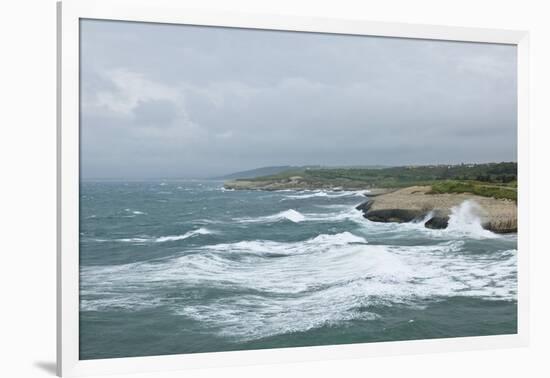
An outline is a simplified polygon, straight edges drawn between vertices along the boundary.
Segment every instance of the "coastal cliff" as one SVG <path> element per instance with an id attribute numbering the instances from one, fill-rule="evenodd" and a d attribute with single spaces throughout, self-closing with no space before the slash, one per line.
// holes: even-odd
<path id="1" fill-rule="evenodd" d="M 365 218 L 375 222 L 403 222 L 422 221 L 427 228 L 440 229 L 447 228 L 452 211 L 466 201 L 470 201 L 473 215 L 479 218 L 484 229 L 497 233 L 512 233 L 517 232 L 517 206 L 514 200 L 485 197 L 468 193 L 447 193 L 441 194 L 433 193 L 430 186 L 413 186 L 378 195 L 357 206 L 357 210 L 362 211 Z"/>
<path id="2" fill-rule="evenodd" d="M 242 190 L 330 190 L 367 191 L 368 200 L 357 207 L 367 219 L 376 222 L 424 222 L 425 227 L 435 229 L 447 228 L 453 210 L 467 202 L 472 215 L 479 219 L 485 229 L 498 233 L 510 233 L 517 232 L 517 164 L 513 162 L 499 163 L 443 165 L 411 166 L 376 168 L 294 168 L 271 175 L 226 181 L 223 186 L 227 189 Z"/>

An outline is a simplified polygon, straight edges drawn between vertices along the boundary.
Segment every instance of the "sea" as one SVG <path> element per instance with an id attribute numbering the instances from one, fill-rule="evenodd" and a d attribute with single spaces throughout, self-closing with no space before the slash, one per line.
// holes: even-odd
<path id="1" fill-rule="evenodd" d="M 498 235 L 482 229 L 475 211 L 475 203 L 466 202 L 453 209 L 448 228 L 444 230 L 428 230 L 420 223 L 376 223 L 365 219 L 355 207 L 367 199 L 365 191 L 235 191 L 223 189 L 223 181 L 179 180 L 154 180 L 150 181 L 82 181 L 80 188 L 80 359 L 95 359 L 342 344 L 509 334 L 517 333 L 517 238 L 516 234 Z"/>

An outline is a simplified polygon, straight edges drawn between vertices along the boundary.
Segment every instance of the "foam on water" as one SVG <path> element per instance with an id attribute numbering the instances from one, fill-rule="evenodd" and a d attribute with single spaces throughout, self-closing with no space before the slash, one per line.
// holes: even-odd
<path id="1" fill-rule="evenodd" d="M 516 296 L 516 249 L 493 255 L 479 255 L 466 253 L 464 240 L 447 240 L 434 245 L 400 246 L 368 244 L 365 238 L 351 232 L 324 234 L 299 242 L 287 243 L 264 240 L 254 240 L 203 246 L 175 258 L 104 267 L 83 267 L 81 271 L 82 291 L 91 295 L 80 304 L 83 310 L 100 310 L 114 307 L 137 308 L 167 304 L 177 314 L 205 322 L 221 334 L 238 339 L 247 340 L 335 324 L 355 319 L 372 320 L 377 318 L 376 308 L 380 306 L 422 306 L 426 300 L 436 301 L 443 297 L 468 296 L 492 300 L 514 300 Z M 181 302 L 170 298 L 160 298 L 155 293 L 171 287 L 178 288 L 182 296 L 190 296 L 189 300 Z M 199 302 L 191 300 L 196 290 L 224 290 L 224 295 L 201 298 Z M 101 299 L 90 299 L 101 293 Z M 237 294 L 228 296 L 227 289 Z"/>
<path id="2" fill-rule="evenodd" d="M 173 241 L 184 240 L 195 236 L 202 235 L 206 235 L 216 233 L 210 229 L 204 228 L 198 228 L 200 229 L 192 230 L 180 235 L 172 235 L 156 237 L 139 237 L 125 238 L 115 239 L 113 240 L 119 242 L 134 243 L 160 243 Z M 94 239 L 94 241 L 99 241 L 101 242 L 110 241 L 105 239 Z"/>
<path id="3" fill-rule="evenodd" d="M 505 239 L 509 237 L 505 235 L 500 235 L 484 229 L 482 226 L 482 220 L 483 211 L 477 203 L 468 199 L 459 205 L 452 208 L 447 228 L 443 229 L 429 229 L 424 226 L 424 223 L 433 217 L 434 213 L 430 212 L 421 220 L 405 223 L 389 223 L 365 221 L 361 223 L 364 228 L 371 232 L 389 232 L 394 233 L 397 238 L 401 237 L 405 234 L 418 235 L 424 235 L 432 239 L 453 239 L 460 240 L 465 238 L 478 240 L 489 239 Z"/>
<path id="4" fill-rule="evenodd" d="M 460 235 L 465 235 L 476 238 L 496 238 L 498 235 L 490 231 L 483 229 L 481 219 L 483 212 L 482 208 L 475 202 L 471 200 L 467 200 L 458 206 L 452 208 L 447 231 L 453 233 Z"/>
<path id="5" fill-rule="evenodd" d="M 320 197 L 337 198 L 341 197 L 354 196 L 364 196 L 365 191 L 315 191 L 311 193 L 304 191 L 297 194 L 291 195 L 286 195 L 282 200 L 291 199 L 304 199 Z"/>
<path id="6" fill-rule="evenodd" d="M 338 222 L 336 221 L 348 220 L 363 221 L 362 213 L 346 205 L 346 210 L 337 212 L 319 213 L 302 213 L 293 209 L 290 209 L 271 215 L 254 218 L 235 218 L 234 221 L 241 223 L 264 223 L 275 222 L 283 220 L 288 220 L 297 223 L 307 221 L 317 222 L 322 221 L 326 222 L 331 221 Z"/>
<path id="7" fill-rule="evenodd" d="M 275 222 L 283 220 L 288 220 L 297 223 L 306 220 L 303 214 L 293 209 L 289 209 L 275 214 L 261 217 L 253 218 L 239 218 L 234 220 L 241 223 L 258 223 Z"/>
<path id="8" fill-rule="evenodd" d="M 138 237 L 135 237 L 131 238 L 125 238 L 115 239 L 115 241 L 131 243 L 145 243 L 150 241 L 152 239 L 148 238 Z M 98 241 L 107 241 L 109 240 L 99 239 L 95 239 Z"/>
<path id="9" fill-rule="evenodd" d="M 352 192 L 291 191 L 262 193 L 252 192 L 221 193 L 211 184 L 212 193 L 185 187 L 173 199 L 182 201 L 166 207 L 167 219 L 144 202 L 123 205 L 131 208 L 125 214 L 140 210 L 149 214 L 140 218 L 146 226 L 139 228 L 133 223 L 125 229 L 116 224 L 113 233 L 95 229 L 98 222 L 89 220 L 90 229 L 84 229 L 84 245 L 101 258 L 80 267 L 80 307 L 82 311 L 122 311 L 121 318 L 131 318 L 131 312 L 148 309 L 165 314 L 160 320 L 162 326 L 189 324 L 189 319 L 200 322 L 197 329 L 202 338 L 213 334 L 215 343 L 222 336 L 235 340 L 252 340 L 327 326 L 362 327 L 362 321 L 373 321 L 411 309 L 421 309 L 433 303 L 458 297 L 473 297 L 483 303 L 497 300 L 515 302 L 517 295 L 517 255 L 515 236 L 495 235 L 481 228 L 482 215 L 474 203 L 464 203 L 453 209 L 448 228 L 443 230 L 426 229 L 422 223 L 377 223 L 366 220 L 354 207 L 359 200 Z M 256 214 L 263 212 L 258 218 L 230 218 L 236 214 Z M 108 210 L 92 208 L 88 213 L 104 217 Z M 290 195 L 301 198 L 291 198 L 292 202 L 279 202 Z M 194 211 L 188 210 L 188 200 L 193 200 Z M 128 259 L 131 263 L 120 264 L 121 256 Z M 92 245 L 95 241 L 117 243 Z M 162 323 L 165 317 L 176 323 Z M 120 235 L 130 235 L 122 239 L 112 239 Z M 181 227 L 181 232 L 174 232 L 174 227 Z M 452 304 L 449 316 L 454 316 Z"/>
<path id="10" fill-rule="evenodd" d="M 161 243 L 163 242 L 172 241 L 183 240 L 194 236 L 201 235 L 206 235 L 214 233 L 210 230 L 205 228 L 199 228 L 199 229 L 187 232 L 187 233 L 181 235 L 163 236 L 155 239 L 155 242 Z"/>

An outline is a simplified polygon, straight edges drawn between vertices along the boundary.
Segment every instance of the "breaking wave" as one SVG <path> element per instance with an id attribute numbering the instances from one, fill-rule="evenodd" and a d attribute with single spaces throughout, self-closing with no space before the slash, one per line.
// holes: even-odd
<path id="1" fill-rule="evenodd" d="M 199 229 L 187 232 L 187 233 L 181 235 L 165 236 L 160 237 L 155 239 L 155 242 L 162 243 L 162 242 L 173 241 L 182 240 L 193 237 L 193 236 L 202 235 L 206 235 L 214 233 L 210 230 L 205 228 L 199 228 Z"/>
<path id="2" fill-rule="evenodd" d="M 380 307 L 397 305 L 417 307 L 444 297 L 469 296 L 492 300 L 515 300 L 517 287 L 515 278 L 517 250 L 511 249 L 499 254 L 484 255 L 470 254 L 463 240 L 443 241 L 433 245 L 396 246 L 368 244 L 368 236 L 347 231 L 331 234 L 326 232 L 300 242 L 281 242 L 269 240 L 254 240 L 208 245 L 188 251 L 182 255 L 162 260 L 149 261 L 113 266 L 91 266 L 81 268 L 81 289 L 86 296 L 81 302 L 81 310 L 94 311 L 112 308 L 137 309 L 167 305 L 176 314 L 204 322 L 225 336 L 241 340 L 252 340 L 283 333 L 296 332 L 357 319 L 368 321 L 378 319 Z M 181 300 L 169 296 L 159 297 L 158 293 L 170 288 L 177 288 Z M 205 290 L 210 294 L 197 301 L 192 299 Z M 163 241 L 174 240 L 177 237 L 164 237 Z M 128 287 L 132 288 L 131 293 L 123 290 Z"/>
<path id="3" fill-rule="evenodd" d="M 272 215 L 264 216 L 253 218 L 235 218 L 234 220 L 240 223 L 266 223 L 287 220 L 296 223 L 308 221 L 340 221 L 349 219 L 352 220 L 362 220 L 363 218 L 360 212 L 352 208 L 346 207 L 346 210 L 337 212 L 321 213 L 302 213 L 293 209 L 288 209 Z"/>
<path id="4" fill-rule="evenodd" d="M 452 208 L 448 226 L 447 231 L 455 234 L 468 236 L 476 238 L 496 238 L 498 235 L 483 228 L 481 218 L 483 211 L 481 207 L 476 202 L 468 200 L 457 206 Z"/>
<path id="5" fill-rule="evenodd" d="M 120 242 L 135 243 L 160 243 L 173 241 L 184 240 L 195 236 L 202 235 L 208 235 L 216 232 L 210 230 L 206 228 L 198 228 L 200 229 L 189 231 L 180 235 L 172 235 L 156 237 L 142 237 L 124 238 L 116 239 L 114 240 Z M 104 239 L 95 239 L 95 241 L 109 241 Z"/>
<path id="6" fill-rule="evenodd" d="M 305 199 L 319 197 L 337 198 L 341 197 L 354 196 L 359 196 L 363 197 L 366 191 L 315 191 L 311 193 L 304 191 L 297 194 L 291 195 L 286 195 L 282 200 L 289 199 Z"/>

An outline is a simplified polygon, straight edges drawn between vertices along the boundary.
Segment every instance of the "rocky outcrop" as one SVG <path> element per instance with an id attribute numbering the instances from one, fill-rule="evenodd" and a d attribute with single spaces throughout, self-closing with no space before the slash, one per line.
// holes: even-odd
<path id="1" fill-rule="evenodd" d="M 517 232 L 517 219 L 496 219 L 483 223 L 483 228 L 496 233 L 503 234 L 509 233 L 513 233 Z"/>
<path id="2" fill-rule="evenodd" d="M 362 203 L 357 206 L 356 205 L 356 210 L 361 210 L 359 211 L 367 212 L 370 208 L 372 205 L 374 201 L 370 199 Z"/>
<path id="3" fill-rule="evenodd" d="M 447 228 L 449 221 L 449 216 L 434 216 L 426 221 L 424 224 L 425 227 L 431 229 L 443 229 Z"/>
<path id="4" fill-rule="evenodd" d="M 476 213 L 471 215 L 479 218 L 482 227 L 496 233 L 510 233 L 517 232 L 517 206 L 514 201 L 484 197 L 466 193 L 438 194 L 429 194 L 431 188 L 427 186 L 413 186 L 381 194 L 357 206 L 358 210 L 362 211 L 365 218 L 375 222 L 424 222 L 425 227 L 432 229 L 447 229 L 452 211 L 457 208 L 466 201 L 471 201 L 474 205 L 470 210 Z"/>
<path id="5" fill-rule="evenodd" d="M 381 210 L 371 210 L 366 212 L 365 215 L 366 218 L 372 221 L 379 222 L 395 222 L 400 223 L 409 222 L 422 219 L 425 215 L 425 213 L 421 211 L 413 209 L 383 209 Z"/>

